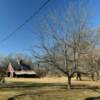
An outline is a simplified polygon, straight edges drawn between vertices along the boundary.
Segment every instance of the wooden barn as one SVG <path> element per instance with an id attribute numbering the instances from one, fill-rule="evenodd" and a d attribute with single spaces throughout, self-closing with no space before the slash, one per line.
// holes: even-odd
<path id="1" fill-rule="evenodd" d="M 10 62 L 7 68 L 7 71 L 8 77 L 15 77 L 22 78 L 20 77 L 25 78 L 39 78 L 38 74 L 34 71 L 32 70 L 30 66 L 25 64 L 21 61 L 20 62 L 20 66 L 16 67 L 19 69 L 15 69 Z"/>

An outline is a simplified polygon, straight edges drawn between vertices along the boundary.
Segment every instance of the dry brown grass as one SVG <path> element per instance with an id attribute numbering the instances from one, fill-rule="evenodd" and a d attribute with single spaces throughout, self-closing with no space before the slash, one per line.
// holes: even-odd
<path id="1" fill-rule="evenodd" d="M 15 100 L 89 100 L 85 98 L 92 97 L 96 97 L 100 96 L 100 81 L 91 81 L 87 79 L 86 79 L 83 81 L 76 81 L 76 79 L 72 79 L 72 90 L 70 90 L 70 91 L 66 89 L 67 85 L 67 78 L 65 77 L 56 78 L 58 77 L 49 78 L 51 77 L 47 77 L 45 78 L 36 79 L 16 78 L 6 78 L 6 84 L 0 86 L 0 100 L 7 100 L 9 98 L 13 97 L 14 99 Z M 93 100 L 92 98 L 91 100 Z M 99 100 L 100 98 L 98 99 Z"/>
<path id="2" fill-rule="evenodd" d="M 47 77 L 43 78 L 6 78 L 6 81 L 9 82 L 28 82 L 41 83 L 62 83 L 67 82 L 67 78 L 66 77 L 62 77 L 58 78 L 59 77 L 55 77 L 49 78 L 51 77 Z"/>

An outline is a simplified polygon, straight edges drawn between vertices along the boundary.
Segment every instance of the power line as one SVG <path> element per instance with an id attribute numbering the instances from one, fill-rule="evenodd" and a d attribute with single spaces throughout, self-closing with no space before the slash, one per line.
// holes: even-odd
<path id="1" fill-rule="evenodd" d="M 20 25 L 12 32 L 9 34 L 4 38 L 0 41 L 0 43 L 2 43 L 9 39 L 11 37 L 15 34 L 17 34 L 15 33 L 19 30 L 26 24 L 35 16 L 50 2 L 50 0 L 48 0 L 38 8 L 32 15 L 28 18 Z"/>

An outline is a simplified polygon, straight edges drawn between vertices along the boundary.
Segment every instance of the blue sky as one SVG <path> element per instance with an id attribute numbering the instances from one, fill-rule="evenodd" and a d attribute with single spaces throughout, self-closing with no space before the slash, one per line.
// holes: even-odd
<path id="1" fill-rule="evenodd" d="M 18 31 L 17 31 L 15 35 L 14 35 L 6 41 L 2 43 L 0 43 L 0 54 L 5 55 L 7 55 L 11 53 L 26 53 L 30 54 L 30 51 L 27 51 L 27 49 L 31 49 L 33 45 L 38 43 L 39 39 L 37 33 L 38 35 L 39 25 L 42 23 L 43 17 L 44 19 L 47 14 L 48 16 L 48 12 L 55 9 L 59 12 L 64 6 L 65 5 L 65 1 L 67 2 L 68 0 L 51 0 L 48 5 L 44 8 L 28 23 L 22 28 Z M 47 0 L 0 0 L 0 41 L 10 33 L 13 31 L 21 24 L 31 15 Z M 96 27 L 100 25 L 100 0 L 90 0 L 91 2 L 91 10 L 93 13 L 93 15 L 91 19 L 91 25 L 92 27 Z"/>
<path id="2" fill-rule="evenodd" d="M 41 4 L 45 2 L 45 0 L 0 0 L 0 40 L 1 40 L 5 37 L 10 33 L 13 31 L 21 24 L 30 16 L 41 6 Z M 28 49 L 32 48 L 32 47 L 35 41 L 36 43 L 37 41 L 37 34 L 36 36 L 38 28 L 37 26 L 38 26 L 41 15 L 45 10 L 44 9 L 28 23 L 14 35 L 6 41 L 4 43 L 0 44 L 0 52 L 1 54 L 5 54 L 5 55 L 10 53 L 23 52 L 29 52 L 24 50 Z"/>

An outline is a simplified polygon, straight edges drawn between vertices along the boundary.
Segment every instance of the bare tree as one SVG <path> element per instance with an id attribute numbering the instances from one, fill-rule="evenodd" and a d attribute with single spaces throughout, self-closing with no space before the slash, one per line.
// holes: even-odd
<path id="1" fill-rule="evenodd" d="M 91 40 L 89 37 L 91 33 L 90 29 L 86 26 L 88 26 L 88 15 L 85 8 L 83 8 L 83 6 L 82 1 L 81 3 L 80 0 L 77 2 L 79 7 L 75 8 L 76 7 L 74 3 L 75 2 L 69 2 L 66 8 L 66 11 L 62 12 L 64 13 L 58 17 L 57 12 L 51 13 L 50 14 L 49 18 L 45 18 L 45 23 L 43 23 L 41 28 L 40 29 L 40 43 L 37 47 L 36 45 L 33 52 L 34 57 L 36 58 L 41 62 L 46 63 L 55 67 L 58 69 L 67 76 L 68 80 L 68 89 L 72 88 L 71 87 L 71 79 L 76 72 L 79 71 L 80 63 L 80 57 L 86 53 L 89 48 L 91 44 Z M 37 52 L 38 51 L 40 52 Z"/>

